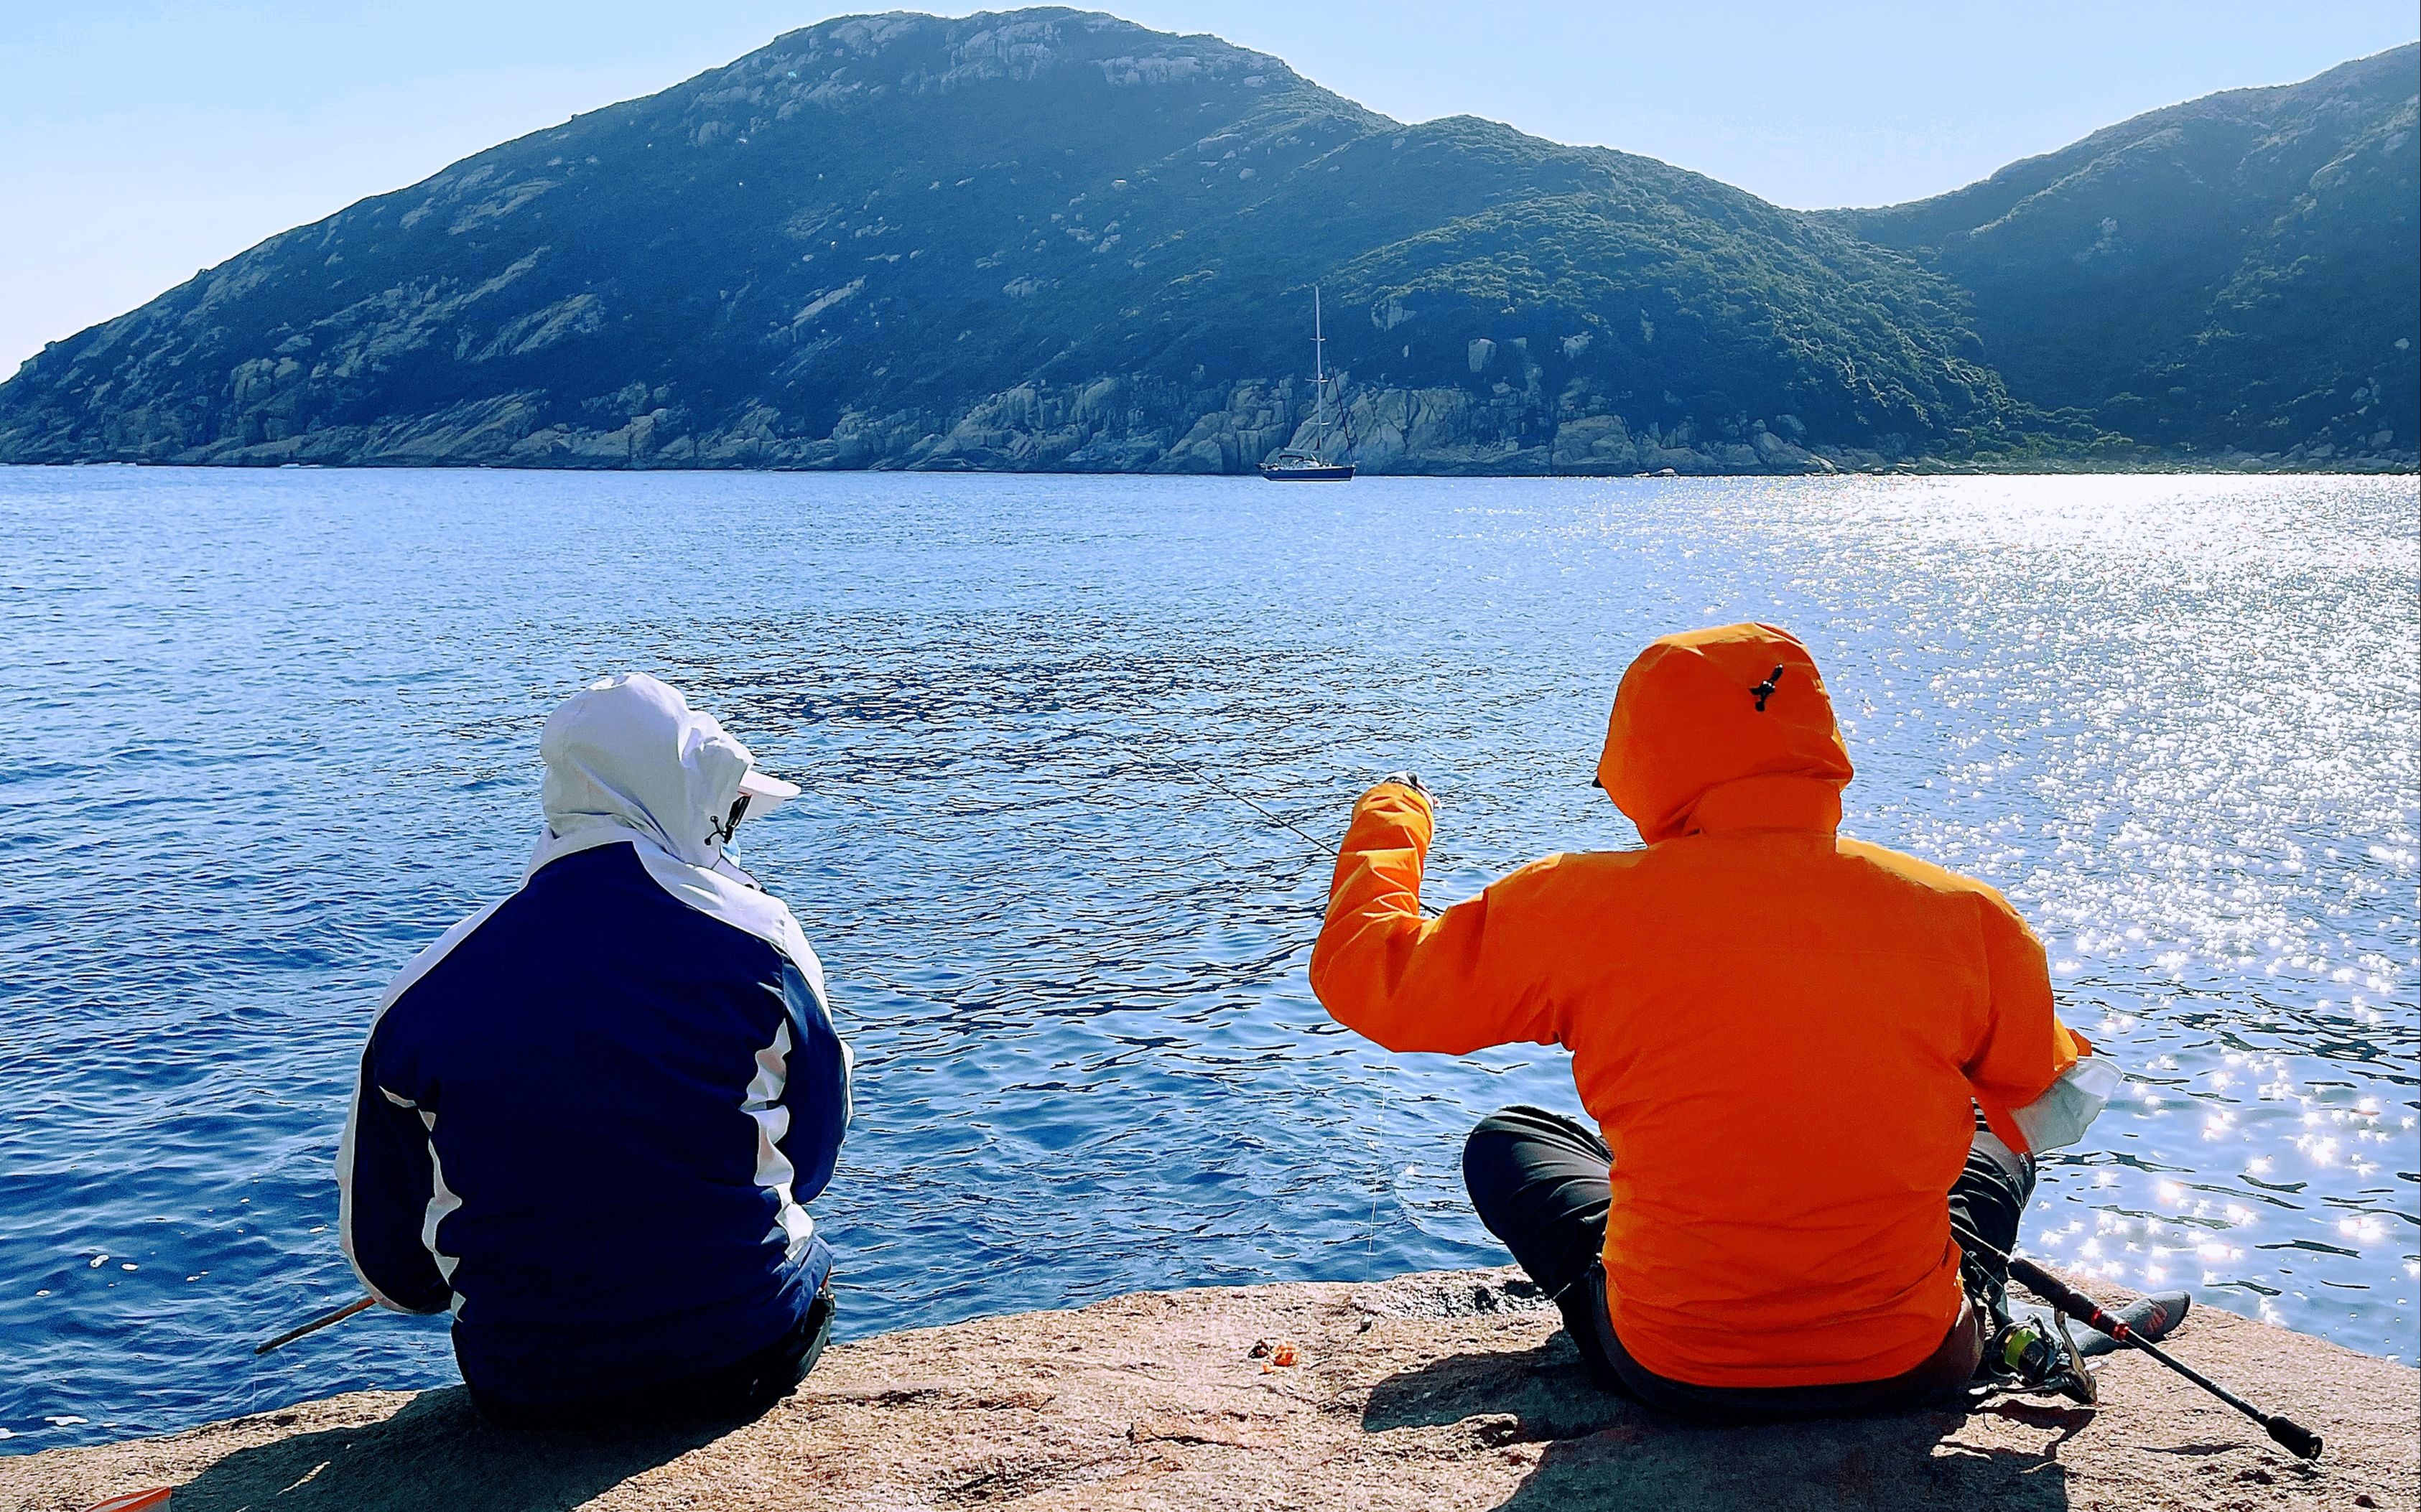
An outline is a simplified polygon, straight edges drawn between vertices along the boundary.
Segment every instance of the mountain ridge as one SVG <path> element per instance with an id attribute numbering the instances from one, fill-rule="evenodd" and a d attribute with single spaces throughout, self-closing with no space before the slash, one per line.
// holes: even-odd
<path id="1" fill-rule="evenodd" d="M 1333 390 L 1366 470 L 1430 472 L 1792 472 L 1950 461 L 2007 466 L 2252 461 L 2413 466 L 2413 422 L 2374 423 L 2414 369 L 2364 377 L 2362 402 L 2304 403 L 2296 433 L 2239 423 L 2270 455 L 2175 428 L 2153 442 L 2116 426 L 2120 390 L 2045 382 L 1972 255 L 1975 194 L 2027 164 L 1933 200 L 1867 211 L 1789 211 L 1701 175 L 1608 148 L 1564 147 L 1472 116 L 1406 125 L 1335 95 L 1274 59 L 1208 36 L 1172 37 L 1096 13 L 1045 8 L 950 21 L 901 12 L 820 23 L 672 87 L 488 148 L 414 184 L 278 235 L 124 315 L 46 348 L 0 388 L 0 460 L 968 468 L 1241 472 L 1303 435 L 1313 399 L 1303 359 L 1313 283 L 1330 296 Z M 2367 179 L 2350 188 L 2370 246 L 2414 263 L 2411 213 L 2398 226 Z M 2357 366 L 2341 353 L 2295 382 L 2346 386 Z M 2391 179 L 2412 154 L 2370 131 Z"/>
<path id="2" fill-rule="evenodd" d="M 1975 295 L 1977 324 L 2016 397 L 2049 409 L 2088 409 L 2101 421 L 2155 442 L 2259 446 L 2264 433 L 2364 435 L 2384 415 L 2410 437 L 2421 401 L 2414 362 L 2364 348 L 2366 331 L 2382 325 L 2410 338 L 2421 317 L 2413 248 L 2421 44 L 2407 44 L 2288 85 L 2224 91 L 2119 121 L 2056 151 L 2014 163 L 1973 185 L 1897 207 L 1817 213 L 1869 241 L 1915 254 Z M 2246 414 L 2242 397 L 2281 389 L 2267 416 Z M 2366 109 L 2370 117 L 2351 133 L 2332 130 L 2333 117 Z M 2044 242 L 2077 249 L 2065 261 L 2040 255 Z M 2232 193 L 2247 209 L 2230 218 L 2220 202 Z M 2333 276 L 2316 278 L 2316 257 Z"/>

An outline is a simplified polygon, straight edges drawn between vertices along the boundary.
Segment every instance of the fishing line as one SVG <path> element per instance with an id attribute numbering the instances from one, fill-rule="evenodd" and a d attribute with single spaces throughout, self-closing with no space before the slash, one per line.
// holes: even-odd
<path id="1" fill-rule="evenodd" d="M 1317 853 L 1332 860 L 1336 856 L 1336 848 L 1319 840 L 1289 821 L 1252 799 L 1230 788 L 1196 767 L 1175 757 L 1147 756 L 1115 738 L 1094 732 L 1104 741 L 1136 760 L 1148 764 L 1156 761 L 1178 768 L 1200 782 L 1242 803 L 1284 828 L 1311 846 Z"/>
<path id="2" fill-rule="evenodd" d="M 1245 806 L 1306 843 L 1318 857 L 1335 862 L 1340 848 L 1320 840 L 1248 796 L 1229 787 L 1195 765 L 1172 756 L 1147 755 L 1103 731 L 1087 732 L 1144 765 L 1157 763 L 1177 768 L 1208 787 Z M 309 1319 L 255 1347 L 249 1394 L 257 1405 L 259 1386 L 259 1358 L 279 1348 L 374 1307 L 375 1298 L 365 1296 Z M 1365 1137 L 1379 1167 L 1373 1188 L 1371 1213 L 1366 1231 L 1366 1283 L 1374 1270 L 1378 1202 L 1392 1180 L 1392 1165 L 1373 1134 Z M 843 979 L 860 981 L 912 1002 L 921 996 L 863 971 L 844 972 Z M 1382 1060 L 1378 1069 L 1385 1082 L 1394 1068 L 1391 1060 Z M 1439 912 L 1424 901 L 1418 904 L 1423 917 L 1435 917 Z"/>
<path id="3" fill-rule="evenodd" d="M 1173 756 L 1147 755 L 1108 733 L 1096 729 L 1086 732 L 1146 766 L 1156 762 L 1178 769 L 1202 785 L 1242 804 L 1304 841 L 1317 857 L 1334 864 L 1340 855 L 1340 847 L 1319 839 L 1259 803 L 1231 787 L 1193 764 Z M 1393 1161 L 1381 1145 L 1375 1130 L 1364 1136 L 1375 1162 L 1370 1210 L 1366 1225 L 1365 1285 L 1374 1277 L 1378 1208 L 1384 1195 L 1394 1185 Z M 1378 1062 L 1382 1107 L 1391 1100 L 1394 1063 L 1391 1055 Z M 1441 912 L 1424 900 L 1415 900 L 1423 918 L 1436 918 Z"/>
<path id="4" fill-rule="evenodd" d="M 1246 806 L 1306 843 L 1318 858 L 1335 863 L 1340 855 L 1338 845 L 1321 840 L 1247 796 L 1224 784 L 1197 767 L 1173 756 L 1147 755 L 1101 730 L 1085 731 L 1147 766 L 1155 763 L 1175 767 L 1209 787 Z M 1424 900 L 1418 905 L 1423 917 L 1437 917 L 1441 912 Z"/>

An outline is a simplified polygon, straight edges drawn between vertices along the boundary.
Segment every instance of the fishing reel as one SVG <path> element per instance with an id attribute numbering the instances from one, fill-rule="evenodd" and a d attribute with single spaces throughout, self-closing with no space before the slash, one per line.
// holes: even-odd
<path id="1" fill-rule="evenodd" d="M 2041 1316 L 2030 1313 L 2005 1323 L 1988 1344 L 1976 1384 L 1985 1388 L 2062 1395 L 2087 1407 L 2098 1406 L 2098 1383 L 2095 1374 L 2087 1368 L 2065 1312 L 2053 1311 L 2047 1325 Z"/>

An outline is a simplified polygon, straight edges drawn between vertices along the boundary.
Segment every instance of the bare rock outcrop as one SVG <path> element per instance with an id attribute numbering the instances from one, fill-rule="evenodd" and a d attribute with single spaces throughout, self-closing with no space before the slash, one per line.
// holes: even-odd
<path id="1" fill-rule="evenodd" d="M 756 1422 L 672 1432 L 507 1434 L 483 1426 L 460 1390 L 353 1394 L 149 1440 L 0 1459 L 0 1506 L 66 1512 L 143 1487 L 176 1485 L 171 1512 L 446 1507 L 461 1512 L 572 1508 L 1065 1509 L 2157 1509 L 2415 1508 L 2417 1379 L 2413 1369 L 2212 1310 L 2198 1310 L 2176 1340 L 2178 1352 L 2320 1430 L 2330 1447 L 2318 1465 L 2292 1460 L 2243 1420 L 2146 1361 L 2121 1355 L 2105 1367 L 2100 1410 L 2012 1397 L 1983 1411 L 1756 1428 L 1691 1427 L 1593 1391 L 1537 1289 L 1503 1270 L 1417 1274 L 1371 1285 L 1300 1284 L 1125 1296 L 1070 1312 L 1020 1314 L 836 1346 L 796 1394 Z M 1255 1345 L 1291 1342 L 1297 1363 L 1275 1365 Z"/>

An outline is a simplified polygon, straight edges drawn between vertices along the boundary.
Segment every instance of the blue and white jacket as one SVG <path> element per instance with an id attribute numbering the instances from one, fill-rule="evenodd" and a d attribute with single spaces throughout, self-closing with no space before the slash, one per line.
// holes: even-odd
<path id="1" fill-rule="evenodd" d="M 463 1378 L 480 1391 L 520 1404 L 559 1403 L 635 1389 L 733 1362 L 794 1328 L 826 1283 L 832 1255 L 804 1207 L 828 1184 L 851 1115 L 850 1057 L 833 1024 L 820 965 L 791 913 L 724 856 L 748 753 L 652 678 L 601 682 L 556 711 L 544 736 L 548 829 L 517 892 L 458 925 L 411 961 L 387 992 L 370 1032 L 338 1160 L 341 1245 L 371 1295 L 397 1311 L 450 1313 Z"/>

